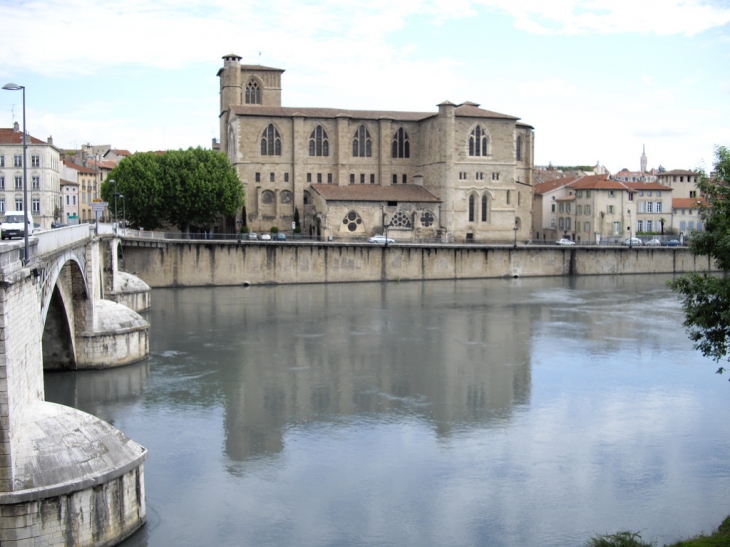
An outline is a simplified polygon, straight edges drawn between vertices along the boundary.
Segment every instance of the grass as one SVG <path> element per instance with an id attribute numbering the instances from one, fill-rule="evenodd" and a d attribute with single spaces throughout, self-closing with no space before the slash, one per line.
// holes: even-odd
<path id="1" fill-rule="evenodd" d="M 639 532 L 621 531 L 614 534 L 599 535 L 592 538 L 586 543 L 586 547 L 655 547 L 656 544 L 643 540 Z M 728 516 L 719 527 L 717 531 L 708 536 L 703 534 L 665 546 L 663 547 L 730 547 L 730 516 Z"/>

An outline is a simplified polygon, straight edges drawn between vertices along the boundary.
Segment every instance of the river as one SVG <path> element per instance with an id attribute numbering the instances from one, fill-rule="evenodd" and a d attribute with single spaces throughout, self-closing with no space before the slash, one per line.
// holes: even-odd
<path id="1" fill-rule="evenodd" d="M 46 399 L 74 406 L 107 420 L 150 451 L 145 465 L 148 524 L 123 547 L 250 546 L 414 546 L 580 546 L 594 534 L 630 529 L 660 544 L 715 528 L 730 511 L 730 382 L 714 373 L 718 365 L 696 353 L 683 329 L 680 302 L 666 287 L 667 276 L 630 276 L 171 289 L 154 289 L 149 313 L 151 353 L 148 361 L 116 370 L 46 374 Z"/>

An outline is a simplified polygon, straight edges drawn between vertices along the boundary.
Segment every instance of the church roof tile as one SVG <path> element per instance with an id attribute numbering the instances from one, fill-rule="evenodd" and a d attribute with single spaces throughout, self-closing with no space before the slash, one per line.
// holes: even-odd
<path id="1" fill-rule="evenodd" d="M 351 185 L 343 186 L 327 184 L 311 184 L 312 188 L 327 201 L 379 201 L 421 202 L 438 203 L 442 201 L 421 186 L 410 184 L 390 186 L 372 185 Z"/>

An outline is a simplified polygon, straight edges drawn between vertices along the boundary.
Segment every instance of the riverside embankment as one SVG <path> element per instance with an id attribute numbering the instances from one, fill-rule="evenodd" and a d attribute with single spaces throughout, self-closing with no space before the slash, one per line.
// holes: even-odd
<path id="1" fill-rule="evenodd" d="M 421 245 L 396 244 L 387 247 L 353 243 L 285 243 L 133 239 L 123 240 L 121 247 L 123 269 L 136 275 L 152 287 L 244 285 L 462 279 L 583 275 L 681 273 L 711 269 L 712 265 L 708 257 L 695 256 L 687 248 L 595 246 L 576 247 L 537 246 Z"/>

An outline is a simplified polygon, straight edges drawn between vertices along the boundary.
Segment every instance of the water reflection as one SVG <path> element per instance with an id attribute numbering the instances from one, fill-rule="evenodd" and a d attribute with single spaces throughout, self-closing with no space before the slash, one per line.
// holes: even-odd
<path id="1" fill-rule="evenodd" d="M 128 545 L 554 545 L 579 544 L 594 533 L 620 528 L 647 529 L 668 540 L 715 526 L 730 509 L 730 466 L 726 460 L 730 427 L 720 418 L 729 408 L 725 384 L 712 375 L 712 367 L 693 351 L 682 329 L 679 305 L 663 284 L 667 277 L 644 276 L 351 285 L 155 290 L 150 314 L 152 357 L 148 362 L 114 371 L 47 375 L 47 398 L 84 409 L 114 423 L 151 451 L 146 467 L 150 526 Z"/>

